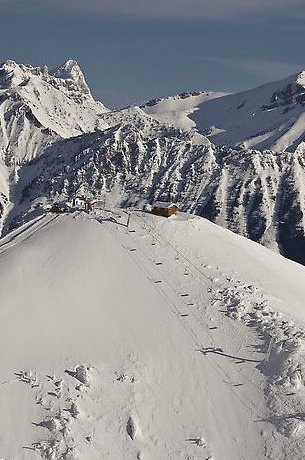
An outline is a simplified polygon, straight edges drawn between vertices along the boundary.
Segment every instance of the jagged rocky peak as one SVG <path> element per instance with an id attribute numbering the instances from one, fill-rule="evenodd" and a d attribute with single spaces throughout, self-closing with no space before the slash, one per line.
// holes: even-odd
<path id="1" fill-rule="evenodd" d="M 287 81 L 286 79 L 284 87 L 280 88 L 273 93 L 271 99 L 271 108 L 278 107 L 276 106 L 282 105 L 286 106 L 291 105 L 296 105 L 298 104 L 305 105 L 305 71 L 303 71 L 291 77 Z"/>
<path id="2" fill-rule="evenodd" d="M 297 76 L 296 82 L 300 85 L 301 85 L 305 87 L 305 71 L 302 71 L 298 73 Z"/>
<path id="3" fill-rule="evenodd" d="M 80 92 L 84 95 L 90 96 L 91 94 L 88 86 L 86 82 L 83 74 L 77 62 L 73 60 L 68 60 L 63 64 L 54 69 L 50 72 L 54 77 L 59 78 L 65 80 L 72 80 Z"/>
<path id="4" fill-rule="evenodd" d="M 19 86 L 26 83 L 32 75 L 47 75 L 48 71 L 47 67 L 38 67 L 26 66 L 22 64 L 19 64 L 12 60 L 7 60 L 1 64 L 0 69 L 0 89 L 7 89 L 15 86 Z"/>
<path id="5" fill-rule="evenodd" d="M 35 67 L 28 65 L 19 64 L 11 60 L 7 60 L 0 66 L 0 89 L 21 88 L 32 82 L 36 87 L 38 82 L 33 82 L 33 77 L 38 77 L 43 84 L 51 85 L 56 89 L 62 91 L 77 102 L 81 102 L 88 99 L 93 100 L 89 89 L 87 85 L 83 74 L 79 66 L 76 61 L 70 60 L 66 61 L 63 65 L 57 67 L 53 70 L 49 71 L 47 66 Z"/>

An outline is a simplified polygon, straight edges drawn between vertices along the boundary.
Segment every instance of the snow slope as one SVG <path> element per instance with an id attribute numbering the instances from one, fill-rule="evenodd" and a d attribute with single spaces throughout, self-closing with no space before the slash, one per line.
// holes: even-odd
<path id="1" fill-rule="evenodd" d="M 142 107 L 146 112 L 158 119 L 175 126 L 187 128 L 195 128 L 200 132 L 208 136 L 215 145 L 228 145 L 232 146 L 241 145 L 247 148 L 253 148 L 261 150 L 268 149 L 276 151 L 288 151 L 293 152 L 304 139 L 305 71 L 298 74 L 277 82 L 273 82 L 254 89 L 235 94 L 226 95 L 219 93 L 203 93 L 195 97 L 191 96 L 181 100 L 179 97 L 156 101 Z"/>
<path id="2" fill-rule="evenodd" d="M 141 109 L 154 118 L 159 121 L 185 130 L 194 129 L 197 124 L 188 116 L 198 109 L 201 104 L 212 99 L 226 95 L 222 92 L 194 92 L 192 93 L 183 93 L 180 95 L 161 99 L 157 99 L 149 101 L 142 106 Z"/>
<path id="3" fill-rule="evenodd" d="M 136 212 L 131 213 L 130 227 L 126 228 L 127 214 L 121 210 L 104 212 L 94 216 L 78 213 L 58 217 L 50 215 L 42 216 L 1 240 L 0 271 L 1 302 L 0 343 L 4 353 L 1 364 L 0 393 L 1 408 L 0 429 L 0 458 L 15 460 L 41 458 L 55 460 L 64 459 L 184 459 L 269 460 L 301 459 L 304 445 L 303 398 L 302 387 L 289 399 L 290 386 L 283 388 L 271 379 L 273 366 L 268 348 L 270 337 L 258 330 L 259 320 L 249 328 L 245 319 L 237 322 L 227 314 L 229 294 L 248 295 L 269 324 L 273 324 L 273 317 L 259 306 L 263 300 L 272 305 L 275 293 L 277 306 L 282 309 L 289 296 L 290 306 L 285 312 L 304 322 L 304 314 L 299 306 L 299 295 L 304 296 L 302 284 L 297 283 L 297 293 L 290 293 L 290 279 L 304 276 L 304 268 L 201 219 L 185 215 L 167 220 Z M 275 292 L 276 282 L 271 268 L 285 270 L 281 290 Z M 275 387 L 285 403 L 280 406 L 272 391 Z M 252 259 L 259 260 L 255 270 Z"/>

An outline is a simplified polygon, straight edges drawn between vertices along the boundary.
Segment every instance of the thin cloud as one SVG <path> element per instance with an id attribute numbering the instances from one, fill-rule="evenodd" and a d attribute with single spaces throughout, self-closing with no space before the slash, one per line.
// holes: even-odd
<path id="1" fill-rule="evenodd" d="M 276 61 L 254 59 L 250 61 L 239 62 L 239 67 L 249 71 L 254 72 L 259 75 L 269 78 L 283 77 L 298 73 L 303 70 L 304 65 L 299 64 Z"/>
<path id="2" fill-rule="evenodd" d="M 251 72 L 256 75 L 261 77 L 273 79 L 280 78 L 292 75 L 304 70 L 302 64 L 277 61 L 266 60 L 253 58 L 254 59 L 246 59 L 226 58 L 218 57 L 202 58 L 199 56 L 194 56 L 195 59 L 202 59 L 218 64 L 222 66 L 234 68 Z"/>
<path id="3" fill-rule="evenodd" d="M 137 19 L 141 18 L 144 19 L 193 19 L 232 20 L 238 18 L 246 17 L 254 14 L 259 15 L 269 15 L 275 17 L 281 15 L 286 15 L 292 17 L 305 17 L 305 0 L 188 0 L 85 0 L 26 0 L 0 0 L 0 6 L 12 8 L 25 8 L 36 7 L 40 12 L 54 9 L 73 12 L 81 10 L 88 12 L 98 12 L 105 15 L 126 16 Z"/>

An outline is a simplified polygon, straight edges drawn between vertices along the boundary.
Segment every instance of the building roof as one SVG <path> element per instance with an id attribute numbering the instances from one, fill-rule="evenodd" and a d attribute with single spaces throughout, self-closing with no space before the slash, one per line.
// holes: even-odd
<path id="1" fill-rule="evenodd" d="M 151 206 L 156 207 L 167 209 L 173 207 L 171 206 L 176 206 L 178 209 L 178 207 L 177 203 L 169 202 L 157 201 Z"/>

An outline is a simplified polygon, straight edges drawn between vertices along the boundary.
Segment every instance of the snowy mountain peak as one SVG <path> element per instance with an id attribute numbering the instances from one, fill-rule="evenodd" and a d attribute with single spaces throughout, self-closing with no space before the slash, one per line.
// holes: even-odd
<path id="1" fill-rule="evenodd" d="M 82 94 L 89 96 L 91 95 L 87 84 L 86 83 L 84 76 L 77 62 L 73 60 L 67 60 L 64 64 L 56 68 L 50 73 L 57 78 L 65 80 L 72 80 Z"/>
<path id="2" fill-rule="evenodd" d="M 305 71 L 300 73 L 282 81 L 278 82 L 278 86 L 272 94 L 269 100 L 270 104 L 264 105 L 262 110 L 272 110 L 278 107 L 286 107 L 286 111 L 292 110 L 295 106 L 299 105 L 303 106 L 305 102 Z"/>
<path id="3" fill-rule="evenodd" d="M 0 71 L 0 89 L 7 89 L 22 84 L 26 79 L 26 72 L 24 66 L 18 64 L 12 60 L 8 60 L 1 64 Z"/>
<path id="4" fill-rule="evenodd" d="M 14 87 L 21 86 L 25 86 L 33 76 L 40 77 L 38 76 L 48 79 L 49 75 L 47 66 L 38 67 L 34 67 L 30 65 L 19 64 L 12 60 L 7 60 L 1 64 L 0 69 L 0 89 L 8 89 Z"/>
<path id="5" fill-rule="evenodd" d="M 206 136 L 216 145 L 242 146 L 261 150 L 270 149 L 278 152 L 287 150 L 293 152 L 297 149 L 299 144 L 305 140 L 304 128 L 305 112 L 305 72 L 303 71 L 276 82 L 268 83 L 257 88 L 234 94 L 214 93 L 193 93 L 149 102 L 141 108 L 153 118 L 171 125 L 185 129 L 195 129 Z"/>
<path id="6" fill-rule="evenodd" d="M 17 67 L 19 67 L 17 63 L 15 61 L 11 60 L 7 60 L 1 63 L 1 70 L 8 71 L 8 72 L 12 71 Z"/>
<path id="7" fill-rule="evenodd" d="M 296 82 L 301 85 L 305 87 L 305 71 L 303 71 L 299 73 L 298 72 Z"/>
<path id="8" fill-rule="evenodd" d="M 47 66 L 35 67 L 28 65 L 19 64 L 11 60 L 7 60 L 0 66 L 0 89 L 6 90 L 13 88 L 15 89 L 24 87 L 30 85 L 38 86 L 37 78 L 41 80 L 45 84 L 53 86 L 57 90 L 64 92 L 72 99 L 76 102 L 82 102 L 85 100 L 89 100 L 93 101 L 90 91 L 87 85 L 83 74 L 79 66 L 76 61 L 70 60 L 66 61 L 63 65 L 56 67 L 53 71 L 49 71 Z"/>
<path id="9" fill-rule="evenodd" d="M 102 103 L 93 99 L 87 86 L 83 75 L 77 63 L 71 60 L 59 67 L 53 72 L 49 72 L 47 66 L 35 67 L 16 63 L 12 60 L 7 60 L 0 67 L 0 159 L 4 160 L 7 165 L 26 161 L 42 154 L 51 142 L 56 142 L 58 137 L 67 138 L 100 129 L 108 128 L 108 123 L 103 120 L 102 115 L 108 111 Z"/>

